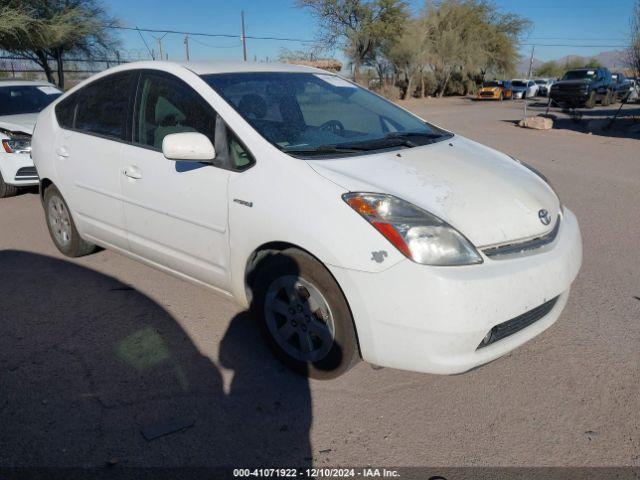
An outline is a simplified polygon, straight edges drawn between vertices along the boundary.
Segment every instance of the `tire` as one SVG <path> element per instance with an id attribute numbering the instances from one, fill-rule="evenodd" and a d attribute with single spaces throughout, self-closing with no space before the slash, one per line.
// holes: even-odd
<path id="1" fill-rule="evenodd" d="M 589 96 L 586 102 L 585 103 L 585 107 L 590 109 L 595 107 L 596 101 L 596 93 L 597 92 L 593 91 L 589 94 Z"/>
<path id="2" fill-rule="evenodd" d="M 614 105 L 618 103 L 618 101 L 617 94 L 613 91 L 611 91 L 610 94 L 610 105 Z"/>
<path id="3" fill-rule="evenodd" d="M 602 97 L 601 105 L 604 107 L 609 106 L 612 102 L 612 93 L 611 91 L 607 91 L 607 92 L 603 98 Z"/>
<path id="4" fill-rule="evenodd" d="M 499 100 L 501 103 L 504 99 L 504 95 L 501 91 L 499 98 Z"/>
<path id="5" fill-rule="evenodd" d="M 78 257 L 87 255 L 93 253 L 98 247 L 82 239 L 78 232 L 65 200 L 55 186 L 51 185 L 45 190 L 44 197 L 44 207 L 46 220 L 50 235 L 55 245 L 60 252 L 69 257 Z"/>
<path id="6" fill-rule="evenodd" d="M 336 378 L 347 371 L 359 361 L 358 345 L 352 316 L 346 300 L 340 288 L 328 270 L 312 256 L 298 249 L 291 248 L 278 252 L 269 252 L 262 259 L 249 282 L 253 295 L 252 310 L 269 345 L 277 358 L 288 367 L 299 374 L 320 380 Z"/>
<path id="7" fill-rule="evenodd" d="M 5 182 L 0 172 L 0 198 L 9 198 L 7 197 L 15 196 L 18 192 L 18 187 L 5 183 Z"/>

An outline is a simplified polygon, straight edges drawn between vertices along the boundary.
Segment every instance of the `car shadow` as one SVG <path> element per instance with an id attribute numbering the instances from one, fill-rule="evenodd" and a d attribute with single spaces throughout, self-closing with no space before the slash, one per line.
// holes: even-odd
<path id="1" fill-rule="evenodd" d="M 0 250 L 0 444 L 0 478 L 9 477 L 14 468 L 40 469 L 46 473 L 61 468 L 82 468 L 82 479 L 107 472 L 107 479 L 120 472 L 133 472 L 130 478 L 141 478 L 145 467 L 171 468 L 170 478 L 208 478 L 221 467 L 308 467 L 312 462 L 309 434 L 312 414 L 308 380 L 285 369 L 272 356 L 247 311 L 234 316 L 221 342 L 219 360 L 224 371 L 200 352 L 189 335 L 169 313 L 150 298 L 118 280 L 71 262 L 22 251 Z"/>

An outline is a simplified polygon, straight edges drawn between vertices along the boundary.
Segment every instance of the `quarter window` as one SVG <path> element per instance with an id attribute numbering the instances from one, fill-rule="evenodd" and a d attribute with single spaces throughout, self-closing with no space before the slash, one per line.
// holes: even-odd
<path id="1" fill-rule="evenodd" d="M 124 141 L 129 141 L 128 117 L 133 83 L 135 76 L 135 72 L 123 72 L 113 74 L 93 82 L 78 92 L 78 97 L 74 128 L 82 132 L 99 135 Z"/>

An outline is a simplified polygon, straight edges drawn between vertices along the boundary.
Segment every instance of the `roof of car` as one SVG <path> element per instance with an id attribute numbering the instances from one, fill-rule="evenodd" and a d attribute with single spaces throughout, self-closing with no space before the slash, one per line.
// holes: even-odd
<path id="1" fill-rule="evenodd" d="M 158 67 L 173 65 L 171 66 L 180 65 L 184 67 L 198 75 L 214 74 L 219 73 L 254 72 L 293 72 L 320 73 L 333 74 L 330 72 L 313 67 L 282 63 L 260 62 L 226 61 L 204 61 L 182 62 L 156 61 L 151 62 L 145 61 L 143 62 L 134 62 L 123 65 L 124 69 L 133 68 L 144 68 L 152 65 Z"/>
<path id="2" fill-rule="evenodd" d="M 56 86 L 46 81 L 38 81 L 20 80 L 11 79 L 7 80 L 0 80 L 0 87 L 26 86 Z"/>

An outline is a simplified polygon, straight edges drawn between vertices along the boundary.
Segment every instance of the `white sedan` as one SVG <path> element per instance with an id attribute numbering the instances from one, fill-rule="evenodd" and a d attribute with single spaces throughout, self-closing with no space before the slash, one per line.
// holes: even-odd
<path id="1" fill-rule="evenodd" d="M 535 81 L 531 80 L 523 79 L 513 79 L 511 81 L 513 93 L 513 98 L 520 99 L 528 98 L 537 96 L 539 88 Z"/>
<path id="2" fill-rule="evenodd" d="M 115 67 L 80 84 L 40 114 L 31 151 L 40 175 L 42 199 L 50 235 L 60 252 L 73 257 L 93 253 L 97 244 L 228 296 L 253 311 L 275 353 L 291 368 L 316 378 L 337 377 L 361 358 L 376 365 L 439 374 L 459 373 L 498 358 L 544 331 L 558 319 L 583 259 L 579 224 L 541 174 L 515 159 L 429 123 L 341 77 L 317 69 L 279 64 L 142 62 Z"/>
<path id="3" fill-rule="evenodd" d="M 0 141 L 2 145 L 0 149 L 0 199 L 16 194 L 20 187 L 38 185 L 38 176 L 30 156 L 30 143 L 34 125 L 39 112 L 63 93 L 59 89 L 48 83 L 28 81 L 0 81 Z"/>

